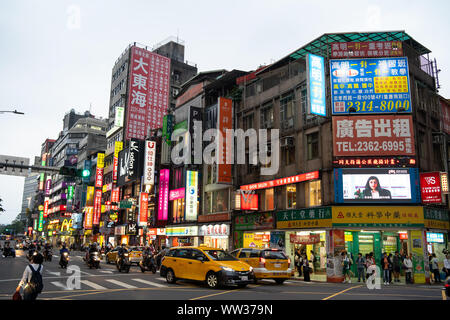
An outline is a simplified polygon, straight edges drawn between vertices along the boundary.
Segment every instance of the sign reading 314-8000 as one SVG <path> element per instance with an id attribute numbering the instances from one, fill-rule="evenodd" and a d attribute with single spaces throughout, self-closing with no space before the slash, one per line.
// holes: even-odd
<path id="1" fill-rule="evenodd" d="M 347 114 L 350 112 L 363 114 L 378 113 L 395 113 L 399 111 L 408 112 L 412 111 L 410 90 L 409 85 L 409 76 L 407 57 L 398 57 L 394 58 L 373 58 L 357 59 L 335 60 L 330 60 L 330 73 L 332 100 L 332 114 Z"/>

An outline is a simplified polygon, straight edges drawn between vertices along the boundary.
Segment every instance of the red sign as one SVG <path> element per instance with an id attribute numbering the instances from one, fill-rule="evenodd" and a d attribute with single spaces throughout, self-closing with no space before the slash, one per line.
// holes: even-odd
<path id="1" fill-rule="evenodd" d="M 182 105 L 189 100 L 190 100 L 200 94 L 203 90 L 203 82 L 192 86 L 184 93 L 179 97 L 177 98 L 176 103 L 176 107 L 178 107 Z"/>
<path id="2" fill-rule="evenodd" d="M 440 172 L 432 172 L 430 173 L 421 173 L 420 178 L 421 194 L 422 202 L 427 203 L 442 203 L 442 192 L 441 187 Z"/>
<path id="3" fill-rule="evenodd" d="M 101 214 L 101 208 L 102 194 L 102 190 L 96 190 L 95 193 L 94 203 L 94 207 L 93 224 L 95 225 L 99 225 L 100 218 Z"/>
<path id="4" fill-rule="evenodd" d="M 411 157 L 405 156 L 394 156 L 392 157 L 352 157 L 338 158 L 336 157 L 332 164 L 336 167 L 362 168 L 363 167 L 407 167 L 416 166 L 416 159 Z"/>
<path id="5" fill-rule="evenodd" d="M 333 134 L 334 146 L 333 148 L 334 156 L 368 156 L 391 155 L 415 155 L 413 125 L 411 116 L 383 115 L 375 116 L 343 116 L 333 117 Z"/>
<path id="6" fill-rule="evenodd" d="M 258 195 L 256 194 L 249 194 L 245 195 L 245 198 L 241 193 L 241 210 L 258 210 Z"/>
<path id="7" fill-rule="evenodd" d="M 219 97 L 218 108 L 218 128 L 221 134 L 219 138 L 219 143 L 218 150 L 220 158 L 219 158 L 217 183 L 232 183 L 232 166 L 228 160 L 227 162 L 227 158 L 231 156 L 231 143 L 227 143 L 226 134 L 226 129 L 232 129 L 232 123 L 233 119 L 232 112 L 232 100 L 227 98 Z"/>
<path id="8" fill-rule="evenodd" d="M 450 134 L 450 104 L 444 99 L 440 99 L 442 114 L 441 121 L 443 130 L 448 134 Z"/>
<path id="9" fill-rule="evenodd" d="M 141 192 L 140 196 L 139 207 L 139 213 L 140 217 L 139 221 L 141 225 L 145 225 L 147 224 L 148 208 L 148 193 Z"/>
<path id="10" fill-rule="evenodd" d="M 408 234 L 406 233 L 399 233 L 399 236 L 400 240 L 408 240 Z"/>
<path id="11" fill-rule="evenodd" d="M 135 46 L 131 47 L 130 67 L 127 110 L 126 136 L 126 140 L 133 138 L 144 140 L 147 135 L 149 127 L 153 129 L 162 127 L 164 116 L 167 112 L 169 101 L 170 59 Z"/>
<path id="12" fill-rule="evenodd" d="M 112 192 L 111 193 L 111 202 L 113 202 L 118 203 L 119 201 L 120 192 L 120 188 L 118 186 L 117 188 L 113 188 Z"/>
<path id="13" fill-rule="evenodd" d="M 44 211 L 43 216 L 44 218 L 48 216 L 48 212 L 49 202 L 48 200 L 44 202 Z"/>
<path id="14" fill-rule="evenodd" d="M 330 43 L 331 47 L 331 58 L 335 59 L 344 58 L 373 57 L 398 57 L 403 56 L 402 43 L 401 41 L 373 41 L 369 42 L 338 42 Z"/>
<path id="15" fill-rule="evenodd" d="M 89 207 L 85 207 L 85 214 L 84 225 L 84 229 L 92 229 L 93 218 L 93 214 L 94 208 L 90 206 Z"/>
<path id="16" fill-rule="evenodd" d="M 147 230 L 147 235 L 152 236 L 156 236 L 157 234 L 157 229 L 155 228 L 151 228 Z"/>
<path id="17" fill-rule="evenodd" d="M 198 221 L 199 223 L 204 222 L 223 221 L 228 221 L 232 218 L 231 217 L 229 213 L 225 213 L 221 214 L 209 214 L 199 215 L 198 217 Z"/>
<path id="18" fill-rule="evenodd" d="M 304 244 L 308 245 L 318 243 L 320 242 L 320 235 L 318 234 L 303 235 L 299 235 L 291 234 L 290 237 L 290 242 L 296 244 Z"/>
<path id="19" fill-rule="evenodd" d="M 97 166 L 96 172 L 95 187 L 98 188 L 102 188 L 103 184 L 103 168 L 98 168 Z"/>
<path id="20" fill-rule="evenodd" d="M 301 174 L 294 176 L 268 181 L 260 182 L 252 184 L 241 186 L 240 189 L 245 190 L 255 190 L 269 188 L 276 187 L 288 184 L 296 183 L 311 180 L 320 178 L 319 177 L 319 171 L 315 171 L 307 173 Z"/>

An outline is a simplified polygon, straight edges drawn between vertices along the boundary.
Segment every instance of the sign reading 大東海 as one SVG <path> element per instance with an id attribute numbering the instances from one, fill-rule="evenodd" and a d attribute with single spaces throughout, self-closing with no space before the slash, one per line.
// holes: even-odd
<path id="1" fill-rule="evenodd" d="M 328 227 L 332 227 L 332 212 L 331 207 L 317 207 L 319 208 L 285 210 L 277 212 L 276 228 L 307 228 Z"/>
<path id="2" fill-rule="evenodd" d="M 377 115 L 379 116 L 350 116 L 346 117 L 342 116 L 337 117 L 333 117 L 333 152 L 335 156 L 368 156 L 391 155 L 415 155 L 414 140 L 414 129 L 411 116 Z"/>
<path id="3" fill-rule="evenodd" d="M 409 113 L 412 111 L 411 96 L 409 86 L 409 79 L 408 62 L 406 57 L 399 57 L 397 58 L 374 58 L 360 59 L 330 60 L 330 73 L 332 108 L 332 114 L 337 115 L 347 114 L 351 111 L 358 114 L 365 113 L 396 113 L 402 110 Z"/>
<path id="4" fill-rule="evenodd" d="M 424 217 L 423 208 L 419 206 L 401 206 L 397 207 L 381 206 L 375 206 L 348 207 L 332 206 L 332 223 L 333 227 L 405 227 L 424 227 Z"/>

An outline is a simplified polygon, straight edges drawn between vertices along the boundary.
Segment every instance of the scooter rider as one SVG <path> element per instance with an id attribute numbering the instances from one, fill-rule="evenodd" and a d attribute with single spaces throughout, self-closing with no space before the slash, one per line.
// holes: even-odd
<path id="1" fill-rule="evenodd" d="M 125 253 L 128 253 L 128 249 L 126 247 L 125 243 L 122 243 L 121 247 L 118 248 L 118 255 L 119 261 L 120 263 L 123 258 Z"/>

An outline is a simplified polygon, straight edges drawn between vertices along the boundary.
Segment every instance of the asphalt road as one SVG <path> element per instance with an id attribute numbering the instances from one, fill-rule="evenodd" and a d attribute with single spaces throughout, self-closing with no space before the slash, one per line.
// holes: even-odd
<path id="1" fill-rule="evenodd" d="M 83 253 L 79 252 L 72 252 L 70 265 L 78 266 L 80 271 L 79 287 L 73 276 L 58 266 L 59 257 L 55 256 L 51 262 L 44 262 L 44 290 L 37 299 L 44 300 L 187 300 L 193 301 L 214 300 L 249 300 L 253 301 L 264 300 L 398 300 L 443 300 L 442 285 L 381 285 L 381 289 L 370 290 L 364 283 L 340 284 L 323 283 L 290 280 L 279 286 L 273 281 L 269 280 L 261 281 L 257 284 L 252 284 L 243 289 L 230 287 L 213 290 L 207 288 L 205 284 L 187 281 L 178 281 L 174 284 L 169 284 L 158 273 L 154 274 L 150 272 L 142 273 L 138 266 L 132 266 L 129 273 L 119 273 L 114 265 L 109 265 L 102 261 L 100 269 L 89 269 L 82 259 Z M 18 251 L 16 259 L 0 257 L 0 300 L 10 300 L 28 262 L 23 251 Z M 72 290 L 68 290 L 68 283 L 76 287 Z"/>

